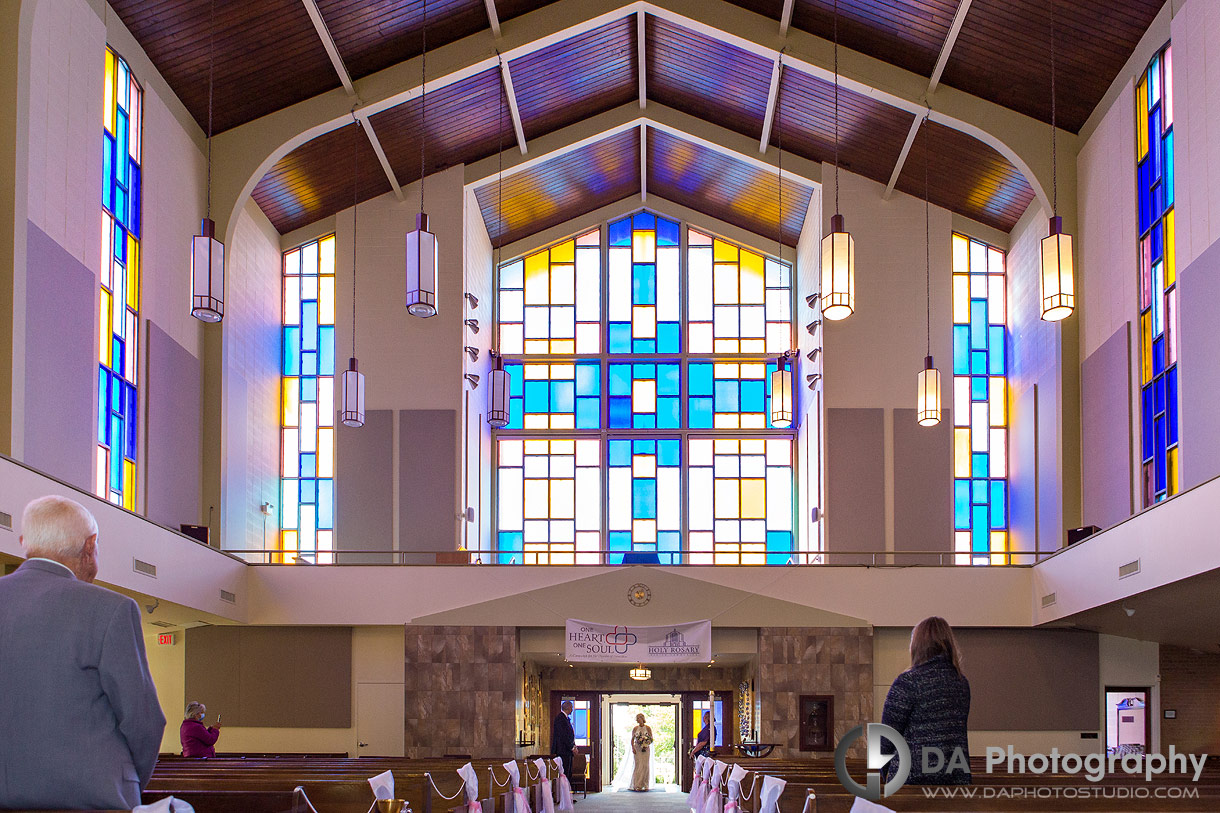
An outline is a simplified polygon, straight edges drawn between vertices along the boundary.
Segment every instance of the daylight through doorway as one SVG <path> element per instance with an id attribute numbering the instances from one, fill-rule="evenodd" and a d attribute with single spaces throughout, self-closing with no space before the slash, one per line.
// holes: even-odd
<path id="1" fill-rule="evenodd" d="M 648 790 L 677 792 L 679 785 L 677 752 L 679 745 L 678 699 L 665 696 L 649 697 L 613 695 L 607 698 L 608 719 L 607 732 L 610 776 L 614 778 L 606 790 L 627 791 L 630 787 L 634 765 L 631 742 L 632 732 L 637 725 L 636 715 L 643 714 L 647 725 L 652 729 L 653 741 L 644 753 L 649 760 Z"/>

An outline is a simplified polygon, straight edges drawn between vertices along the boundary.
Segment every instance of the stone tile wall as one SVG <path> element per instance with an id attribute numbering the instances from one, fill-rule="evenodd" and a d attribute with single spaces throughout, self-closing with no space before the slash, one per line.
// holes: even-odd
<path id="1" fill-rule="evenodd" d="M 819 754 L 799 751 L 798 707 L 800 695 L 834 695 L 834 737 L 836 742 L 850 729 L 864 722 L 878 721 L 873 709 L 873 640 L 871 628 L 764 627 L 759 629 L 759 658 L 756 688 L 760 709 L 761 741 L 780 743 L 773 756 L 808 759 Z M 852 749 L 852 756 L 866 756 L 862 739 Z"/>
<path id="2" fill-rule="evenodd" d="M 439 757 L 449 753 L 470 754 L 474 759 L 513 756 L 517 727 L 517 712 L 522 682 L 517 627 L 433 626 L 405 626 L 405 756 L 409 758 Z"/>

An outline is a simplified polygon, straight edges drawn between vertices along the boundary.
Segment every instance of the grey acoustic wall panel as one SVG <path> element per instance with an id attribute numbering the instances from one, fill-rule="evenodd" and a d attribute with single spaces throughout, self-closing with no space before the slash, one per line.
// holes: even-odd
<path id="1" fill-rule="evenodd" d="M 33 223 L 28 221 L 24 403 L 24 463 L 88 492 L 93 492 L 92 454 L 97 442 L 97 417 L 92 413 L 98 376 L 97 343 L 95 329 L 98 296 L 96 275 Z"/>
<path id="2" fill-rule="evenodd" d="M 147 517 L 172 529 L 184 524 L 199 524 L 201 520 L 201 362 L 149 319 L 146 346 L 148 372 L 145 382 L 145 394 L 147 406 Z"/>
<path id="3" fill-rule="evenodd" d="M 893 414 L 894 505 L 895 551 L 926 551 L 947 552 L 953 549 L 953 524 L 952 418 L 948 411 L 944 411 L 941 422 L 929 428 L 917 424 L 915 409 L 894 409 Z M 952 560 L 935 556 L 923 557 L 904 557 L 895 560 L 900 563 L 950 564 Z"/>
<path id="4" fill-rule="evenodd" d="M 393 549 L 393 410 L 368 410 L 364 427 L 350 428 L 339 424 L 337 434 L 337 468 L 336 491 L 337 513 L 337 539 L 340 550 L 364 550 L 377 551 Z M 385 556 L 366 557 L 345 555 L 340 557 L 341 564 L 365 561 L 387 563 Z"/>
<path id="5" fill-rule="evenodd" d="M 1190 488 L 1220 474 L 1220 411 L 1215 407 L 1216 396 L 1220 391 L 1220 332 L 1217 328 L 1217 315 L 1220 311 L 1220 242 L 1215 242 L 1179 274 L 1179 305 L 1180 313 L 1179 358 L 1181 487 Z"/>
<path id="6" fill-rule="evenodd" d="M 1045 551 L 1058 550 L 1066 541 L 1066 528 L 1063 522 L 1063 501 L 1061 411 L 1060 393 L 1056 372 L 1048 372 L 1037 383 L 1037 520 L 1039 549 Z"/>
<path id="7" fill-rule="evenodd" d="M 878 408 L 832 408 L 827 410 L 826 440 L 827 458 L 827 514 L 829 537 L 827 547 L 829 551 L 885 551 L 885 526 L 884 411 Z M 837 564 L 871 560 L 857 557 L 831 556 L 830 561 Z"/>
<path id="8" fill-rule="evenodd" d="M 404 410 L 399 413 L 399 507 L 400 515 L 399 536 L 401 549 L 444 552 L 456 550 L 457 533 L 457 414 L 455 410 Z"/>
<path id="9" fill-rule="evenodd" d="M 1081 364 L 1083 523 L 1109 528 L 1132 515 L 1131 440 L 1130 325 L 1129 321 Z"/>

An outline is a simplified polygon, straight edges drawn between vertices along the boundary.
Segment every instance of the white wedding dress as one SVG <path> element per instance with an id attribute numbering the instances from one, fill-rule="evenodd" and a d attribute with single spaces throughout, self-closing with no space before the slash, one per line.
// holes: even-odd
<path id="1" fill-rule="evenodd" d="M 636 749 L 632 748 L 626 751 L 620 763 L 615 772 L 612 782 L 612 787 L 617 791 L 623 791 L 632 789 L 632 781 L 636 771 Z M 652 790 L 656 787 L 655 776 L 651 768 L 651 761 L 652 745 L 640 754 L 640 758 L 647 761 L 647 771 L 646 790 Z M 632 740 L 634 740 L 634 730 Z"/>

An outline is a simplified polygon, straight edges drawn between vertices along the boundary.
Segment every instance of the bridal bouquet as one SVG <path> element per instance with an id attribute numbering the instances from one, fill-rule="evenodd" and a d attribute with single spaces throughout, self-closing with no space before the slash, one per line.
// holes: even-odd
<path id="1" fill-rule="evenodd" d="M 652 744 L 653 738 L 650 732 L 646 730 L 637 733 L 634 737 L 635 744 L 642 751 L 647 751 L 648 746 Z"/>

